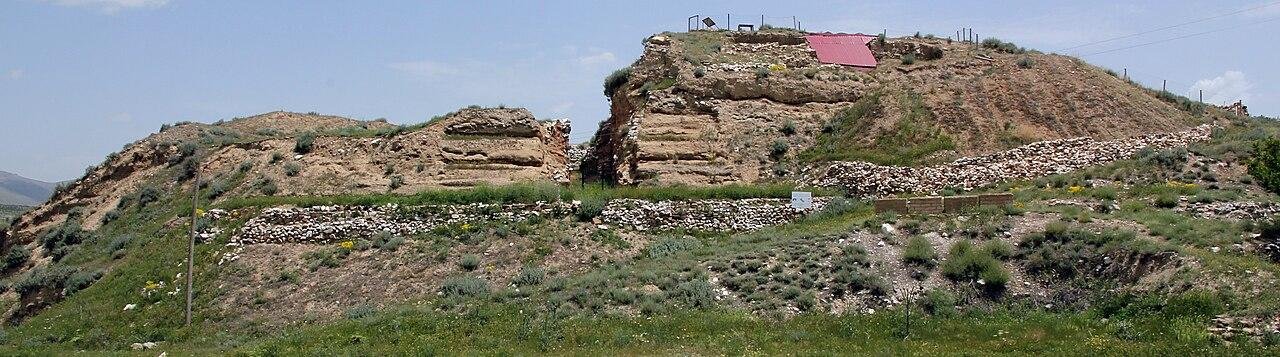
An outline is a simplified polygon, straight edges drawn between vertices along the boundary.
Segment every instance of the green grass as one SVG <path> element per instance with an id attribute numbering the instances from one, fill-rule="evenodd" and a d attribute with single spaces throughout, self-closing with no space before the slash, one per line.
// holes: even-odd
<path id="1" fill-rule="evenodd" d="M 892 94 L 880 92 L 868 94 L 849 107 L 839 112 L 817 138 L 814 146 L 800 153 L 797 158 L 805 162 L 840 161 L 864 161 L 882 165 L 911 166 L 931 163 L 938 160 L 929 156 L 941 151 L 952 150 L 956 147 L 952 139 L 937 127 L 933 114 L 924 104 L 919 94 L 909 91 Z M 873 127 L 872 122 L 882 115 L 884 108 L 881 101 L 887 99 L 897 100 L 900 107 L 906 110 L 892 129 L 869 136 L 867 130 Z"/>
<path id="2" fill-rule="evenodd" d="M 968 314 L 951 318 L 915 317 L 910 335 L 904 339 L 905 320 L 901 310 L 884 311 L 869 315 L 843 315 L 809 314 L 782 321 L 761 318 L 736 311 L 718 310 L 675 310 L 658 315 L 634 317 L 607 315 L 588 318 L 549 319 L 516 306 L 484 304 L 459 314 L 442 313 L 429 306 L 391 309 L 369 317 L 347 320 L 326 326 L 291 330 L 240 351 L 247 355 L 371 355 L 455 354 L 468 355 L 599 354 L 610 355 L 735 355 L 752 354 L 775 355 L 974 355 L 1226 355 L 1275 353 L 1246 343 L 1227 348 L 1210 342 L 1202 330 L 1203 319 L 1180 316 L 1168 323 L 1146 317 L 1150 314 L 1104 322 L 1086 314 L 1059 314 L 1036 311 L 1002 310 Z"/>

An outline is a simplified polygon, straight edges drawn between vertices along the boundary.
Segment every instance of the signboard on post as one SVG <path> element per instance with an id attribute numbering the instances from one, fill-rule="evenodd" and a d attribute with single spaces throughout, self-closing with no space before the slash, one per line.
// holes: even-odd
<path id="1" fill-rule="evenodd" d="M 807 192 L 793 191 L 791 195 L 791 204 L 792 208 L 800 210 L 805 210 L 813 208 L 813 200 L 811 192 Z"/>

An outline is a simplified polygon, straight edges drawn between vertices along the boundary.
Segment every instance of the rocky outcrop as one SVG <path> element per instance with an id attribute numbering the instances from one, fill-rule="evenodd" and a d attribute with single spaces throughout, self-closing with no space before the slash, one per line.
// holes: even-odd
<path id="1" fill-rule="evenodd" d="M 819 63 L 799 31 L 777 30 L 749 33 L 706 31 L 659 34 L 646 40 L 644 53 L 630 68 L 629 80 L 611 95 L 611 114 L 597 133 L 582 166 L 585 179 L 630 185 L 709 185 L 793 180 L 810 163 L 798 155 L 818 143 L 817 137 L 832 130 L 835 114 L 874 94 L 884 100 L 855 124 L 859 129 L 828 144 L 856 149 L 909 144 L 898 138 L 902 132 L 934 132 L 951 140 L 955 148 L 939 149 L 929 163 L 943 162 L 962 155 L 981 156 L 1032 142 L 1089 136 L 1101 140 L 1119 139 L 1152 132 L 1181 130 L 1210 119 L 1196 118 L 1139 87 L 1071 57 L 1033 53 L 1007 53 L 930 37 L 889 39 L 883 44 L 873 42 L 873 51 L 882 67 L 868 70 Z M 900 59 L 913 54 L 914 64 Z"/>
<path id="2" fill-rule="evenodd" d="M 1087 137 L 1039 142 L 991 155 L 961 158 L 945 165 L 919 168 L 876 165 L 864 162 L 836 162 L 814 173 L 808 183 L 814 186 L 839 188 L 857 197 L 880 197 L 903 193 L 936 193 L 948 187 L 969 190 L 1005 181 L 1034 178 L 1069 172 L 1090 166 L 1101 165 L 1128 158 L 1144 148 L 1162 149 L 1186 146 L 1191 143 L 1208 140 L 1213 126 L 1204 125 L 1187 131 L 1165 134 L 1151 134 L 1128 139 L 1097 141 Z"/>

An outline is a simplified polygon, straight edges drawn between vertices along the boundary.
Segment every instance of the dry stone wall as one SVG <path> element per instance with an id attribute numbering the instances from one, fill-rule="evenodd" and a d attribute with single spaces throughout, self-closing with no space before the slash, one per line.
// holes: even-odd
<path id="1" fill-rule="evenodd" d="M 610 201 L 602 212 L 602 217 L 604 221 L 641 230 L 660 230 L 683 229 L 698 231 L 748 231 L 790 222 L 810 212 L 822 209 L 829 202 L 828 198 L 814 198 L 812 209 L 797 209 L 792 207 L 789 199 L 776 199 L 764 198 L 735 200 L 723 199 L 683 201 L 650 201 L 634 199 L 618 199 Z"/>
<path id="2" fill-rule="evenodd" d="M 807 182 L 813 186 L 839 188 L 856 197 L 881 197 L 910 192 L 936 193 L 946 188 L 959 188 L 968 190 L 1009 180 L 1028 179 L 1069 172 L 1091 166 L 1100 165 L 1128 158 L 1144 148 L 1166 149 L 1186 146 L 1190 143 L 1209 140 L 1213 126 L 1203 125 L 1186 131 L 1162 134 L 1153 134 L 1130 138 L 1098 142 L 1088 137 L 1037 142 L 1006 151 L 984 156 L 962 158 L 945 165 L 919 168 L 877 165 L 865 162 L 836 162 L 810 177 Z"/>
<path id="3" fill-rule="evenodd" d="M 580 208 L 580 202 L 509 204 L 488 204 L 401 206 L 394 205 L 372 206 L 269 207 L 247 222 L 233 240 L 233 244 L 292 243 L 306 243 L 321 244 L 367 237 L 383 232 L 404 236 L 426 233 L 440 226 L 480 222 L 520 222 L 536 217 L 553 218 L 570 216 Z M 826 205 L 828 198 L 815 198 L 811 209 L 793 209 L 788 199 L 771 199 L 652 201 L 633 199 L 615 199 L 607 203 L 600 216 L 601 223 L 641 230 L 656 230 L 685 229 L 705 231 L 745 231 L 788 223 Z"/>

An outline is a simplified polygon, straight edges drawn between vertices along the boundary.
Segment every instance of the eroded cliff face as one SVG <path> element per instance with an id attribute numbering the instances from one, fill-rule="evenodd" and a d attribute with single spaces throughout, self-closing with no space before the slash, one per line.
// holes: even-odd
<path id="1" fill-rule="evenodd" d="M 987 154 L 1037 141 L 1088 136 L 1106 140 L 1156 132 L 1176 131 L 1209 121 L 1122 79 L 1070 57 L 1004 50 L 927 38 L 899 38 L 869 44 L 881 64 L 875 70 L 820 63 L 800 32 L 788 31 L 754 33 L 697 31 L 690 33 L 666 33 L 647 38 L 643 55 L 631 66 L 628 81 L 613 93 L 611 114 L 593 140 L 582 168 L 585 179 L 621 184 L 671 185 L 676 184 L 706 185 L 794 180 L 799 172 L 825 161 L 866 161 L 893 165 L 892 156 L 909 156 L 910 165 L 937 164 L 964 156 Z"/>
<path id="2" fill-rule="evenodd" d="M 539 121 L 525 109 L 497 108 L 465 108 L 419 128 L 400 130 L 382 121 L 365 122 L 329 116 L 277 112 L 218 124 L 181 123 L 131 144 L 88 171 L 85 176 L 60 190 L 45 204 L 23 215 L 10 230 L 5 247 L 16 241 L 31 241 L 38 233 L 65 221 L 74 208 L 80 216 L 80 225 L 93 230 L 124 200 L 134 200 L 144 187 L 166 197 L 180 190 L 190 190 L 192 172 L 198 167 L 203 187 L 218 185 L 221 194 L 203 200 L 266 195 L 326 195 L 387 193 L 412 193 L 426 189 L 537 181 L 568 182 L 567 156 L 569 125 L 566 121 Z M 297 154 L 298 135 L 315 132 L 315 140 L 309 151 Z"/>

